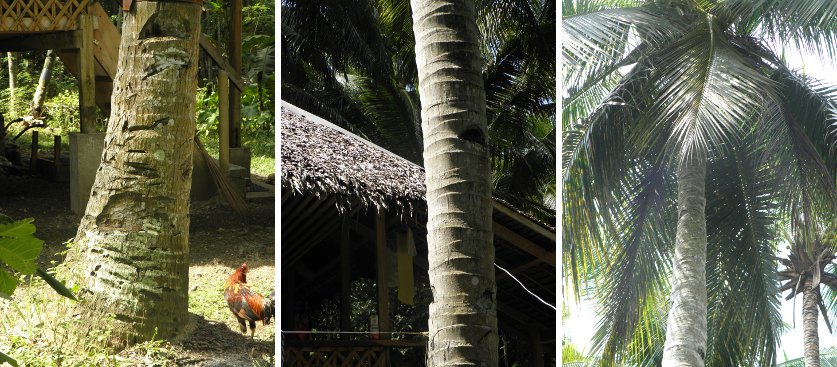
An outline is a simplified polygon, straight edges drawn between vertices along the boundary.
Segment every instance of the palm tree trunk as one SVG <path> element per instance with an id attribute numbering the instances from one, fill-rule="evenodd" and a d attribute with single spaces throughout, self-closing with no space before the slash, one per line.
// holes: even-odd
<path id="1" fill-rule="evenodd" d="M 497 366 L 499 357 L 496 312 L 496 288 L 493 263 L 494 259 L 491 195 L 491 170 L 487 146 L 487 128 L 483 80 L 481 75 L 480 36 L 476 25 L 474 3 L 468 0 L 411 0 L 422 113 L 428 213 L 427 234 L 430 285 L 434 296 L 429 311 L 428 366 Z"/>
<path id="2" fill-rule="evenodd" d="M 194 113 L 201 7 L 196 3 L 161 1 L 136 1 L 132 11 L 125 14 L 110 116 L 101 164 L 97 172 L 90 199 L 66 262 L 74 281 L 82 288 L 82 301 L 74 310 L 80 318 L 74 339 L 79 341 L 92 331 L 95 335 L 110 334 L 109 346 L 118 346 L 158 338 L 170 338 L 182 331 L 188 320 L 189 193 L 191 184 L 193 141 L 195 130 Z"/>
<path id="3" fill-rule="evenodd" d="M 820 297 L 818 288 L 812 288 L 810 279 L 803 290 L 803 325 L 804 361 L 806 367 L 820 367 L 818 331 L 818 305 Z"/>
<path id="4" fill-rule="evenodd" d="M 705 274 L 707 241 L 705 211 L 706 200 L 705 193 L 705 184 L 707 159 L 703 156 L 685 159 L 678 167 L 678 218 L 671 288 L 671 296 L 662 366 L 667 367 L 703 367 L 707 337 L 707 294 Z"/>

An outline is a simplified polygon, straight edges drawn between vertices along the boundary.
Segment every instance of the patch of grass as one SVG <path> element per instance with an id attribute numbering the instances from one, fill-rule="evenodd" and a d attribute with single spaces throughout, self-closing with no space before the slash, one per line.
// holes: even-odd
<path id="1" fill-rule="evenodd" d="M 149 366 L 176 366 L 184 357 L 185 351 L 181 346 L 161 340 L 154 340 L 135 345 L 118 353 L 112 353 L 103 348 L 89 346 L 82 350 L 70 350 L 66 347 L 69 324 L 53 324 L 46 320 L 46 315 L 62 307 L 51 302 L 71 302 L 63 299 L 43 298 L 48 286 L 39 278 L 27 278 L 14 294 L 12 300 L 0 299 L 0 350 L 15 359 L 22 366 L 59 366 L 122 367 Z M 189 293 L 189 311 L 202 316 L 208 320 L 220 320 L 234 332 L 238 333 L 238 325 L 226 305 L 223 294 L 223 288 L 226 278 L 232 270 L 222 265 L 206 265 L 190 267 L 190 283 L 194 290 Z M 267 295 L 273 283 L 273 267 L 260 267 L 252 270 L 248 279 L 258 291 Z M 258 322 L 255 339 L 270 342 L 276 339 L 273 324 L 266 327 Z M 274 363 L 268 354 L 251 354 L 253 366 L 270 366 Z M 109 338 L 107 334 L 100 333 L 92 338 Z"/>
<path id="2" fill-rule="evenodd" d="M 233 332 L 238 332 L 239 328 L 238 323 L 226 304 L 224 296 L 224 287 L 227 277 L 235 270 L 226 266 L 218 264 L 207 264 L 209 265 L 191 266 L 190 271 L 190 296 L 189 311 L 210 320 L 222 320 Z M 251 268 L 247 276 L 248 284 L 256 291 L 266 297 L 270 294 L 274 283 L 273 267 L 258 267 Z M 261 322 L 257 322 L 255 339 L 271 340 L 276 337 L 273 326 L 274 318 L 269 326 L 263 326 Z"/>
<path id="3" fill-rule="evenodd" d="M 171 366 L 179 354 L 176 348 L 161 340 L 154 340 L 135 345 L 117 354 L 111 353 L 106 349 L 90 345 L 81 350 L 71 350 L 67 347 L 69 328 L 68 323 L 53 324 L 46 320 L 47 315 L 56 309 L 56 305 L 48 302 L 70 302 L 62 299 L 44 298 L 45 283 L 39 279 L 30 278 L 14 293 L 14 301 L 3 301 L 0 309 L 3 316 L 0 320 L 0 350 L 15 359 L 22 366 L 93 366 L 97 367 L 162 366 Z M 104 339 L 110 336 L 102 333 L 92 335 L 93 338 Z"/>
<path id="4" fill-rule="evenodd" d="M 262 177 L 266 177 L 275 172 L 275 159 L 274 142 L 266 140 L 273 138 L 266 134 L 260 137 L 257 141 L 253 140 L 249 141 L 244 146 L 251 148 L 251 173 Z M 219 150 L 219 146 L 217 136 L 210 135 L 209 137 L 201 137 L 201 140 L 209 154 L 214 158 L 218 158 Z"/>

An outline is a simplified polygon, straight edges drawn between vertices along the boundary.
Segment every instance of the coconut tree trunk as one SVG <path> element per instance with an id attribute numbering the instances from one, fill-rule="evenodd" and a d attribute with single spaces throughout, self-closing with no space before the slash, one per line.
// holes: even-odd
<path id="1" fill-rule="evenodd" d="M 707 336 L 707 292 L 705 275 L 707 243 L 705 211 L 706 200 L 705 193 L 705 184 L 707 159 L 703 156 L 684 160 L 678 167 L 678 218 L 674 260 L 672 272 L 670 308 L 668 317 L 662 367 L 699 367 L 704 366 Z"/>
<path id="2" fill-rule="evenodd" d="M 819 288 L 811 288 L 811 281 L 809 280 L 803 292 L 803 306 L 802 311 L 803 315 L 803 325 L 804 361 L 806 367 L 820 367 L 818 331 L 818 305 L 820 297 Z"/>
<path id="3" fill-rule="evenodd" d="M 474 2 L 466 0 L 411 0 L 420 92 L 427 193 L 428 217 L 429 275 L 433 298 L 429 308 L 428 366 L 497 366 L 499 357 L 496 312 L 496 289 L 493 264 L 494 256 L 492 221 L 490 166 L 487 144 L 487 127 L 485 109 L 485 93 L 481 74 L 480 37 L 475 21 Z"/>
<path id="4" fill-rule="evenodd" d="M 55 53 L 51 50 L 49 50 L 46 55 L 43 68 L 42 69 L 37 87 L 33 97 L 33 105 L 30 114 L 32 116 L 41 117 L 43 106 L 48 84 L 51 77 L 52 65 L 55 58 Z"/>
<path id="5" fill-rule="evenodd" d="M 195 132 L 194 113 L 201 6 L 195 3 L 162 1 L 136 1 L 131 11 L 125 13 L 117 72 L 103 154 L 89 201 L 67 260 L 72 277 L 82 288 L 82 301 L 77 307 L 81 332 L 92 331 L 111 333 L 111 344 L 127 344 L 157 338 L 170 338 L 179 333 L 187 322 L 188 289 L 189 193 L 191 182 L 193 140 Z"/>
<path id="6" fill-rule="evenodd" d="M 9 81 L 9 115 L 12 119 L 16 114 L 16 96 L 15 92 L 16 88 L 17 64 L 15 54 L 11 52 L 7 52 L 7 58 Z"/>

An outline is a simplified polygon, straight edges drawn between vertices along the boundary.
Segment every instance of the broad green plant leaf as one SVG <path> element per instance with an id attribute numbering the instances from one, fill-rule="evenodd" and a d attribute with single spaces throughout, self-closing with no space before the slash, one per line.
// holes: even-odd
<path id="1" fill-rule="evenodd" d="M 16 360 L 1 352 L 0 353 L 0 364 L 4 363 L 8 363 L 15 367 L 19 366 Z"/>
<path id="2" fill-rule="evenodd" d="M 2 269 L 0 269 L 0 298 L 9 298 L 15 289 L 18 284 L 18 279 Z"/>
<path id="3" fill-rule="evenodd" d="M 77 300 L 72 293 L 64 284 L 42 269 L 38 267 L 36 274 L 46 281 L 57 293 L 65 297 L 69 298 L 73 300 Z"/>
<path id="4" fill-rule="evenodd" d="M 37 268 L 35 262 L 43 247 L 43 241 L 34 237 L 35 227 L 32 223 L 33 219 L 29 218 L 8 224 L 0 224 L 0 262 L 5 263 L 13 269 L 21 273 L 26 275 L 34 273 Z"/>

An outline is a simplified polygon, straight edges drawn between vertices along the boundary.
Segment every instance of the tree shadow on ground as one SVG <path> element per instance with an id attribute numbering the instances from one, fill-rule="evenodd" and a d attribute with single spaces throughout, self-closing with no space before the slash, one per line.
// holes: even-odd
<path id="1" fill-rule="evenodd" d="M 186 336 L 174 343 L 182 348 L 186 355 L 178 362 L 183 363 L 197 363 L 203 366 L 253 366 L 255 362 L 260 362 L 264 365 L 272 361 L 271 357 L 275 354 L 274 350 L 275 342 L 272 338 L 266 340 L 250 338 L 230 329 L 226 323 L 209 320 L 199 315 L 191 313 L 192 322 Z M 259 323 L 258 327 L 273 327 L 273 324 L 264 326 Z"/>

